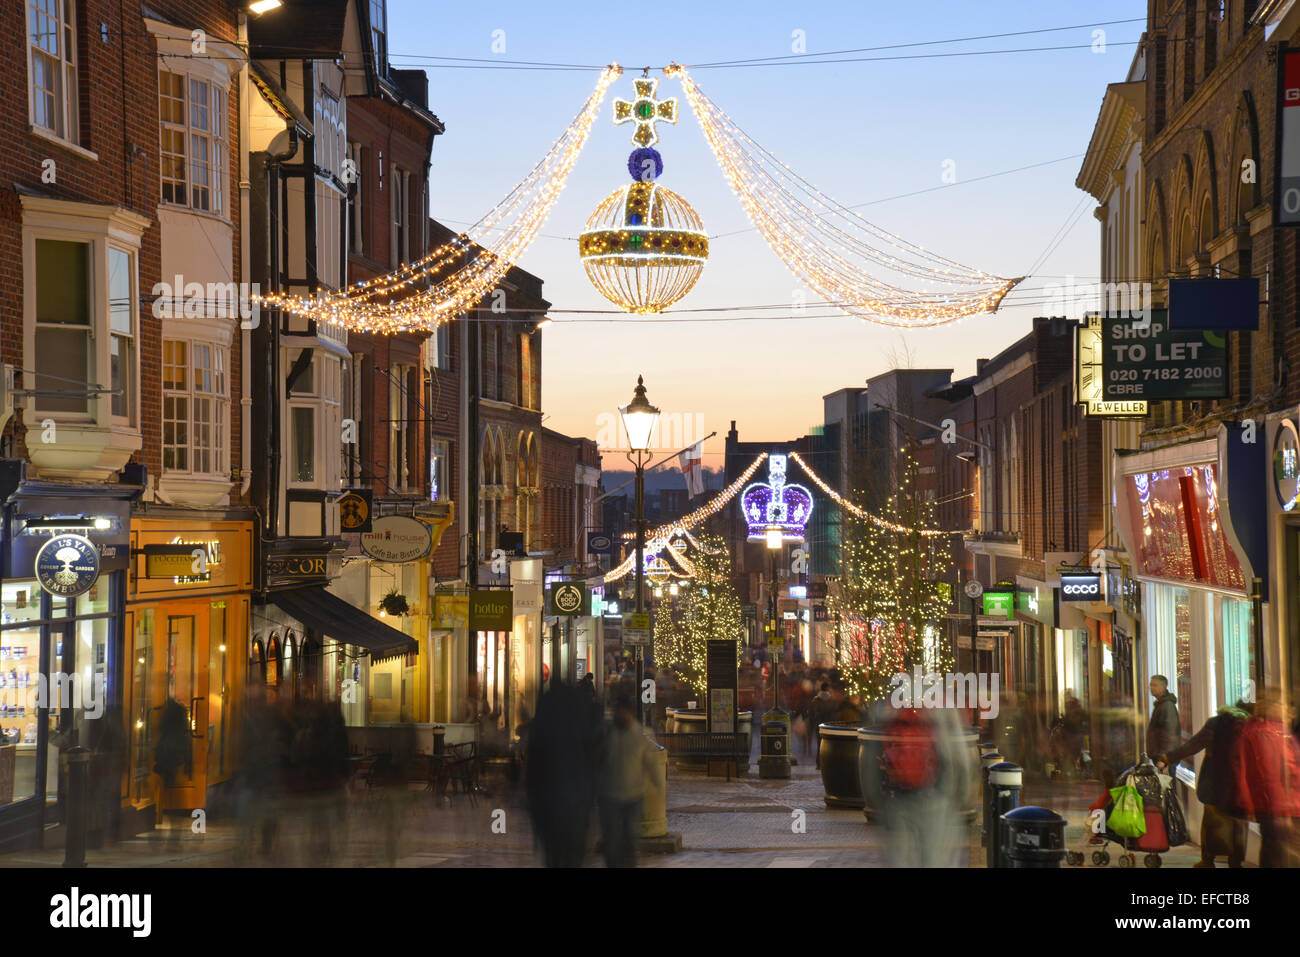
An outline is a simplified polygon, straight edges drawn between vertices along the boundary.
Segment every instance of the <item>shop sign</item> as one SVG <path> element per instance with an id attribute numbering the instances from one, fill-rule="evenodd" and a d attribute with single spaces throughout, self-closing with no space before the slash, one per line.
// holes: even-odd
<path id="1" fill-rule="evenodd" d="M 1106 401 L 1103 396 L 1104 375 L 1102 349 L 1102 318 L 1093 314 L 1076 329 L 1075 370 L 1075 389 L 1076 403 L 1083 406 L 1085 416 L 1106 418 L 1140 418 L 1148 415 L 1148 404 L 1143 401 Z"/>
<path id="2" fill-rule="evenodd" d="M 101 567 L 99 551 L 95 544 L 83 536 L 67 534 L 52 537 L 42 545 L 36 555 L 34 563 L 35 577 L 44 590 L 57 597 L 70 598 L 78 596 L 89 590 L 98 579 Z"/>
<path id="3" fill-rule="evenodd" d="M 170 579 L 179 584 L 211 581 L 211 568 L 221 563 L 220 541 L 191 542 L 187 543 L 175 539 L 171 544 L 161 544 L 145 545 L 141 550 L 145 560 L 145 579 Z"/>
<path id="4" fill-rule="evenodd" d="M 810 599 L 825 599 L 827 596 L 827 583 L 823 580 L 808 583 L 807 588 L 807 597 Z"/>
<path id="5" fill-rule="evenodd" d="M 1010 619 L 1014 617 L 1015 597 L 1015 592 L 991 591 L 983 593 L 983 615 L 991 617 L 997 617 Z"/>
<path id="6" fill-rule="evenodd" d="M 341 496 L 338 502 L 340 513 L 341 530 L 346 533 L 363 533 L 372 531 L 373 493 L 371 489 L 350 489 Z"/>
<path id="7" fill-rule="evenodd" d="M 587 546 L 589 554 L 610 554 L 614 546 L 614 541 L 612 536 L 602 531 L 589 534 L 587 540 Z"/>
<path id="8" fill-rule="evenodd" d="M 1273 478 L 1275 490 L 1281 508 L 1288 512 L 1295 510 L 1300 494 L 1300 437 L 1295 426 L 1288 420 L 1283 420 L 1279 425 L 1275 436 L 1273 462 Z"/>
<path id="9" fill-rule="evenodd" d="M 392 563 L 405 563 L 425 557 L 430 549 L 431 540 L 428 527 L 412 518 L 401 516 L 388 516 L 374 521 L 371 532 L 361 534 L 360 540 L 362 551 L 376 560 Z"/>
<path id="10" fill-rule="evenodd" d="M 1300 50 L 1282 53 L 1283 67 L 1281 73 L 1282 90 L 1279 98 L 1281 131 L 1277 162 L 1275 212 L 1277 225 L 1288 226 L 1300 225 Z"/>
<path id="11" fill-rule="evenodd" d="M 1149 322 L 1109 321 L 1103 323 L 1103 398 L 1110 400 L 1177 400 L 1222 398 L 1227 396 L 1228 370 L 1227 342 L 1222 334 L 1209 330 L 1172 329 L 1169 324 L 1167 310 L 1152 310 Z"/>
<path id="12" fill-rule="evenodd" d="M 469 598 L 469 631 L 510 631 L 513 625 L 513 594 L 511 589 L 477 589 L 471 591 Z"/>
<path id="13" fill-rule="evenodd" d="M 1168 280 L 1168 311 L 1170 324 L 1180 329 L 1256 330 L 1259 324 L 1260 283 L 1257 277 L 1234 278 L 1172 278 Z"/>
<path id="14" fill-rule="evenodd" d="M 456 630 L 466 628 L 469 617 L 469 595 L 463 595 L 440 593 L 435 593 L 434 599 L 435 619 L 435 627 L 450 630 Z"/>
<path id="15" fill-rule="evenodd" d="M 1099 602 L 1103 600 L 1100 573 L 1071 573 L 1061 572 L 1060 581 L 1061 600 L 1065 602 Z"/>
<path id="16" fill-rule="evenodd" d="M 742 603 L 742 616 L 747 619 L 757 619 L 757 604 L 753 602 Z"/>
<path id="17" fill-rule="evenodd" d="M 824 622 L 828 620 L 828 611 L 825 605 L 815 605 L 813 608 L 813 621 L 818 622 Z"/>
<path id="18" fill-rule="evenodd" d="M 268 557 L 266 565 L 268 577 L 299 580 L 304 579 L 323 579 L 328 577 L 329 567 L 329 554 L 300 554 Z"/>
<path id="19" fill-rule="evenodd" d="M 587 613 L 590 603 L 590 597 L 586 583 L 569 581 L 556 583 L 550 590 L 547 615 L 552 616 L 581 616 Z"/>

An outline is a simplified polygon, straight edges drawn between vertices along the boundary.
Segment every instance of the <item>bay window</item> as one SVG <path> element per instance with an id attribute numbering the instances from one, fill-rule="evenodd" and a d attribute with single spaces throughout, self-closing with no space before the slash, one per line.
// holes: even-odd
<path id="1" fill-rule="evenodd" d="M 148 219 L 117 206 L 25 195 L 20 197 L 23 224 L 22 267 L 23 311 L 22 368 L 31 371 L 22 384 L 36 393 L 25 400 L 24 421 L 28 430 L 42 430 L 48 418 L 58 424 L 57 441 L 28 443 L 32 464 L 43 477 L 83 481 L 106 481 L 142 446 L 139 428 L 138 249 Z"/>

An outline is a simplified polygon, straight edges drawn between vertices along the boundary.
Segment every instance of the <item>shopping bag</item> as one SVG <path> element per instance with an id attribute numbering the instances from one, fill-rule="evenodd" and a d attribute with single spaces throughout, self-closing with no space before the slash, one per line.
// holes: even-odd
<path id="1" fill-rule="evenodd" d="M 1163 813 L 1168 842 L 1171 847 L 1181 846 L 1189 841 L 1189 835 L 1187 825 L 1180 803 L 1172 786 L 1165 790 Z"/>
<path id="2" fill-rule="evenodd" d="M 1136 787 L 1130 784 L 1109 789 L 1113 806 L 1107 821 L 1108 829 L 1120 837 L 1135 838 L 1145 835 L 1146 829 L 1142 797 Z"/>

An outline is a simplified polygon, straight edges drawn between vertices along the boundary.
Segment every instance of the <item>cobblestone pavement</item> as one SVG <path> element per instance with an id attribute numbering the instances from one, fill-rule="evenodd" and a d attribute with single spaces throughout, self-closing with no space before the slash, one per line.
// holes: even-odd
<path id="1" fill-rule="evenodd" d="M 519 791 L 501 787 L 481 795 L 474 804 L 458 795 L 448 808 L 423 791 L 353 795 L 345 804 L 315 807 L 314 819 L 311 807 L 282 808 L 269 854 L 261 854 L 261 842 L 229 822 L 213 821 L 204 834 L 192 834 L 189 818 L 176 818 L 166 827 L 86 854 L 91 867 L 343 866 L 348 867 L 538 867 L 529 819 Z M 669 831 L 681 835 L 682 851 L 641 857 L 642 867 L 869 867 L 886 865 L 886 830 L 867 823 L 860 811 L 826 808 L 819 772 L 805 756 L 786 780 L 761 780 L 754 762 L 747 776 L 732 779 L 670 769 L 667 810 Z M 1101 791 L 1097 783 L 1028 783 L 1021 803 L 1047 806 L 1067 816 L 1067 846 L 1080 848 L 1089 805 Z M 0 867 L 59 866 L 64 856 L 60 848 L 0 855 Z M 958 866 L 984 867 L 984 852 L 973 829 L 958 855 Z M 1164 867 L 1190 867 L 1199 857 L 1198 849 L 1190 845 L 1162 855 Z M 585 866 L 601 867 L 601 857 L 592 849 Z M 1120 849 L 1112 845 L 1110 867 L 1117 867 Z M 593 845 L 598 835 L 594 820 L 589 835 Z"/>

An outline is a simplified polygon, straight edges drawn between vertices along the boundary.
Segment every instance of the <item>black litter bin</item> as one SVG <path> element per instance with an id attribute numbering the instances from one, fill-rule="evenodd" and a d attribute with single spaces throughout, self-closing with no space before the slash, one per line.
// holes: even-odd
<path id="1" fill-rule="evenodd" d="M 791 778 L 790 743 L 790 719 L 788 713 L 779 710 L 763 714 L 761 750 L 759 762 L 760 778 L 767 779 L 775 778 L 786 779 Z"/>
<path id="2" fill-rule="evenodd" d="M 1067 819 L 1048 809 L 1035 806 L 1023 806 L 1001 815 L 1005 842 L 1004 852 L 1012 868 L 1059 868 L 1066 855 L 1064 835 Z"/>

